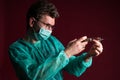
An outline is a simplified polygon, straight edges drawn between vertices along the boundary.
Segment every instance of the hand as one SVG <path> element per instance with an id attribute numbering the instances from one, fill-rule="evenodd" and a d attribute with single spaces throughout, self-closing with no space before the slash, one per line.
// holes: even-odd
<path id="1" fill-rule="evenodd" d="M 66 55 L 69 57 L 73 55 L 79 54 L 81 52 L 85 49 L 85 46 L 89 43 L 87 41 L 83 42 L 83 41 L 87 39 L 87 36 L 84 36 L 80 38 L 78 39 L 79 40 L 75 39 L 69 42 L 65 50 Z"/>
<path id="2" fill-rule="evenodd" d="M 96 56 L 100 55 L 103 51 L 103 46 L 101 42 L 97 40 L 94 39 L 93 41 L 94 43 L 89 52 L 88 51 L 88 55 L 92 56 Z"/>

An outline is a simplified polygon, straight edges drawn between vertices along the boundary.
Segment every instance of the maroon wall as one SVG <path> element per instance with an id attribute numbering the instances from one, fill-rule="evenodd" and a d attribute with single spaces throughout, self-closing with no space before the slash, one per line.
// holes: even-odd
<path id="1" fill-rule="evenodd" d="M 101 0 L 97 0 L 93 1 L 89 0 L 86 1 L 82 0 L 51 0 L 56 6 L 57 7 L 61 17 L 56 20 L 56 27 L 53 34 L 58 37 L 65 46 L 66 46 L 69 41 L 75 38 L 78 38 L 82 36 L 86 35 L 89 37 L 93 37 L 100 36 L 104 38 L 104 41 L 102 42 L 104 46 L 104 50 L 103 54 L 93 59 L 93 64 L 81 77 L 77 78 L 65 72 L 65 74 L 64 72 L 65 80 L 80 80 L 78 79 L 85 80 L 119 80 L 118 73 L 120 73 L 119 67 L 119 58 L 120 54 L 118 49 L 119 47 L 119 43 L 120 39 L 119 35 L 119 31 L 118 27 L 120 26 L 120 6 L 117 1 L 113 0 L 114 1 Z M 17 80 L 15 73 L 9 59 L 7 50 L 9 45 L 20 37 L 22 37 L 25 32 L 25 15 L 27 10 L 31 3 L 37 1 L 37 0 L 10 0 L 1 0 L 0 3 L 0 36 L 1 34 L 0 41 L 0 45 L 1 43 L 0 50 L 0 80 Z"/>

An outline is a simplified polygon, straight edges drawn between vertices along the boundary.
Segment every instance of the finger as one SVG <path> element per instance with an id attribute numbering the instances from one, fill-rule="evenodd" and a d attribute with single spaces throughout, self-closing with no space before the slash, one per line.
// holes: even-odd
<path id="1" fill-rule="evenodd" d="M 85 51 L 85 47 L 81 47 L 80 49 L 79 47 L 79 52 L 83 51 L 84 49 Z"/>
<path id="2" fill-rule="evenodd" d="M 103 39 L 104 41 L 104 39 L 100 37 L 96 37 L 95 39 L 101 42 Z"/>
<path id="3" fill-rule="evenodd" d="M 88 38 L 82 41 L 83 42 L 90 42 L 94 39 L 90 38 Z"/>
<path id="4" fill-rule="evenodd" d="M 101 47 L 102 48 L 98 47 L 97 49 L 101 54 L 103 52 L 103 48 Z"/>
<path id="5" fill-rule="evenodd" d="M 75 39 L 69 42 L 69 43 L 73 43 L 73 42 L 77 41 L 76 37 Z"/>
<path id="6" fill-rule="evenodd" d="M 95 55 L 97 56 L 101 54 L 101 52 L 100 51 L 96 49 L 95 52 L 96 54 Z"/>
<path id="7" fill-rule="evenodd" d="M 93 44 L 99 47 L 103 47 L 101 42 L 100 42 L 97 40 L 93 39 L 93 42 L 96 44 Z"/>
<path id="8" fill-rule="evenodd" d="M 88 43 L 89 42 L 82 42 L 79 40 L 77 40 L 76 43 L 77 44 L 85 48 Z"/>
<path id="9" fill-rule="evenodd" d="M 82 42 L 82 41 L 87 39 L 87 36 L 84 36 L 80 38 L 76 41 L 78 41 Z"/>
<path id="10" fill-rule="evenodd" d="M 94 45 L 93 50 L 97 50 L 97 52 L 102 53 L 103 52 L 103 48 L 102 48 L 95 46 Z"/>

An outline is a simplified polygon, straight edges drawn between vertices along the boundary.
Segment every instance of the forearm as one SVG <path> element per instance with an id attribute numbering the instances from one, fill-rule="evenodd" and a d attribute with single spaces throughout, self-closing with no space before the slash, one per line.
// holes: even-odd
<path id="1" fill-rule="evenodd" d="M 83 54 L 82 55 L 77 57 L 73 56 L 71 58 L 68 65 L 65 67 L 65 70 L 71 74 L 73 74 L 77 76 L 79 76 L 83 74 L 86 70 L 87 68 L 91 66 L 92 62 L 92 58 L 88 59 L 90 60 L 86 62 L 85 60 L 84 62 L 84 59 L 87 54 L 85 53 Z"/>
<path id="2" fill-rule="evenodd" d="M 39 65 L 39 70 L 36 72 L 40 75 L 37 76 L 41 78 L 40 79 L 44 80 L 51 79 L 49 78 L 53 77 L 62 69 L 68 64 L 69 60 L 66 55 L 65 55 L 63 51 L 61 52 L 60 53 L 57 57 L 52 57 L 48 59 L 40 66 Z"/>
<path id="3" fill-rule="evenodd" d="M 64 52 L 65 51 L 61 51 L 58 55 L 59 56 L 53 57 L 49 57 L 48 60 L 47 58 L 45 62 L 41 64 L 37 64 L 36 61 L 35 61 L 28 56 L 25 57 L 28 59 L 24 59 L 24 57 L 21 61 L 20 58 L 19 60 L 20 54 L 19 57 L 15 57 L 11 52 L 11 57 L 14 62 L 17 63 L 18 67 L 19 65 L 20 67 L 23 71 L 24 74 L 24 71 L 26 75 L 29 79 L 36 80 L 38 79 L 45 80 L 49 79 L 53 77 L 62 69 L 68 64 L 69 60 Z"/>
<path id="4" fill-rule="evenodd" d="M 88 53 L 87 53 L 84 58 L 84 61 L 87 62 L 93 57 Z"/>

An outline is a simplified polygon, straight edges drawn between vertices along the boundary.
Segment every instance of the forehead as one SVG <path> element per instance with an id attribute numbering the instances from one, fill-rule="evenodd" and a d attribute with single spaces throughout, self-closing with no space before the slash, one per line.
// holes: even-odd
<path id="1" fill-rule="evenodd" d="M 46 23 L 53 25 L 55 24 L 55 18 L 53 18 L 48 15 L 42 15 L 41 19 L 40 20 Z"/>

